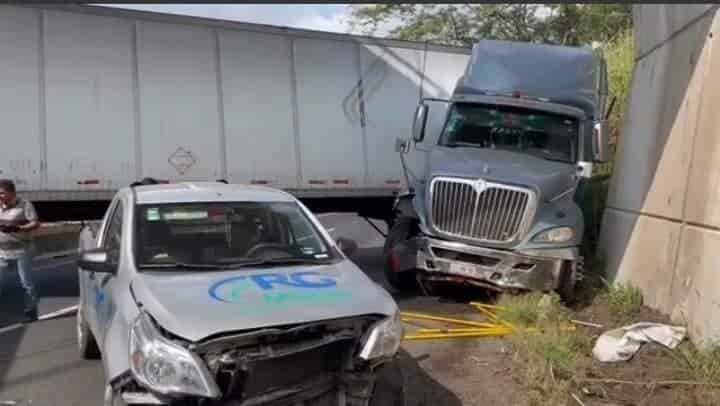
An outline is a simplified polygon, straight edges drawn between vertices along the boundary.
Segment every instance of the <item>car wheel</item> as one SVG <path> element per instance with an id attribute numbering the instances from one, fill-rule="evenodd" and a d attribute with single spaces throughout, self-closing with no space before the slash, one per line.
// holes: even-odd
<path id="1" fill-rule="evenodd" d="M 560 274 L 560 278 L 557 292 L 563 302 L 570 303 L 575 298 L 576 278 L 576 264 L 570 261 L 564 261 Z"/>
<path id="2" fill-rule="evenodd" d="M 394 269 L 392 251 L 395 246 L 399 243 L 407 240 L 412 237 L 412 229 L 415 225 L 411 219 L 403 218 L 399 218 L 390 230 L 387 237 L 384 248 L 384 272 L 386 279 L 392 288 L 400 292 L 413 291 L 417 290 L 416 270 L 408 270 L 401 272 L 396 272 Z"/>
<path id="3" fill-rule="evenodd" d="M 396 360 L 382 367 L 377 372 L 377 379 L 373 390 L 373 394 L 368 406 L 405 406 L 405 401 L 404 380 L 402 372 L 400 368 L 399 361 Z"/>
<path id="4" fill-rule="evenodd" d="M 96 342 L 83 316 L 82 307 L 79 306 L 76 315 L 77 333 L 78 347 L 80 355 L 83 359 L 100 359 L 100 352 Z"/>

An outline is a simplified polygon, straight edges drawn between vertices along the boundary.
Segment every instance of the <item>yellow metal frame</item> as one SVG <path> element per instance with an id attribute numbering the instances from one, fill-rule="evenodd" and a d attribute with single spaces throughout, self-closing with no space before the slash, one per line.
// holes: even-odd
<path id="1" fill-rule="evenodd" d="M 426 327 L 414 320 L 420 320 L 440 322 L 457 325 L 463 327 L 451 328 L 421 328 L 414 334 L 405 335 L 403 340 L 422 340 L 435 339 L 458 338 L 499 337 L 503 337 L 518 332 L 520 329 L 510 323 L 500 319 L 493 311 L 503 308 L 500 306 L 491 305 L 474 302 L 469 304 L 493 322 L 481 322 L 414 312 L 401 312 L 401 321 L 421 327 Z M 576 330 L 574 325 L 562 326 L 561 330 L 569 331 Z M 523 331 L 538 331 L 538 328 L 524 328 Z"/>

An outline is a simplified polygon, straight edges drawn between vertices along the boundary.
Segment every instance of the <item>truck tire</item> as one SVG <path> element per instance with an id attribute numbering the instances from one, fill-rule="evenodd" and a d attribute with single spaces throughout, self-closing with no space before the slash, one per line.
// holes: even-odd
<path id="1" fill-rule="evenodd" d="M 82 307 L 79 307 L 76 313 L 77 332 L 78 348 L 81 358 L 87 360 L 95 360 L 99 359 L 101 355 L 97 344 L 83 316 Z"/>
<path id="2" fill-rule="evenodd" d="M 407 240 L 413 236 L 413 227 L 415 227 L 414 220 L 406 218 L 399 218 L 394 223 L 387 236 L 383 251 L 384 259 L 384 270 L 385 278 L 393 289 L 400 292 L 406 292 L 415 291 L 418 287 L 416 278 L 417 270 L 409 270 L 401 272 L 395 272 L 393 268 L 391 252 L 397 243 Z"/>
<path id="3" fill-rule="evenodd" d="M 570 261 L 564 261 L 560 274 L 559 283 L 557 290 L 557 292 L 563 302 L 570 303 L 575 299 L 576 277 L 576 265 Z"/>

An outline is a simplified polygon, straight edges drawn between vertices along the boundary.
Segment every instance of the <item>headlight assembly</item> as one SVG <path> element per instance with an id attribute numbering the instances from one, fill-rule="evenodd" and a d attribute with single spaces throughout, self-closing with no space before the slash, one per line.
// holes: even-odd
<path id="1" fill-rule="evenodd" d="M 374 325 L 371 329 L 369 334 L 366 338 L 362 349 L 360 353 L 359 357 L 365 360 L 369 360 L 378 358 L 394 356 L 399 350 L 404 332 L 400 316 L 400 312 L 398 309 L 394 315 L 383 320 Z"/>
<path id="2" fill-rule="evenodd" d="M 147 314 L 143 312 L 137 318 L 133 325 L 130 337 L 130 361 L 132 373 L 139 383 L 151 390 L 164 395 L 179 394 L 193 395 L 211 398 L 218 398 L 221 394 L 214 380 L 199 358 L 184 348 L 162 337 Z"/>
<path id="3" fill-rule="evenodd" d="M 543 231 L 537 234 L 533 239 L 534 242 L 549 243 L 560 243 L 569 241 L 574 238 L 574 230 L 570 227 L 558 227 Z"/>

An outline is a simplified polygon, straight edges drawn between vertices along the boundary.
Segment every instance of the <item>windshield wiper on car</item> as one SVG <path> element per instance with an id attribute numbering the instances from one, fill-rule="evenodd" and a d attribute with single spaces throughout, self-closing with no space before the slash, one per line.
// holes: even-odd
<path id="1" fill-rule="evenodd" d="M 256 260 L 250 260 L 229 264 L 226 266 L 239 267 L 251 267 L 256 266 L 298 264 L 311 264 L 315 265 L 322 264 L 328 264 L 332 262 L 330 258 L 324 259 L 297 257 L 283 257 L 279 258 L 272 258 Z"/>
<path id="2" fill-rule="evenodd" d="M 482 145 L 474 143 L 460 142 L 452 142 L 444 144 L 445 147 L 454 148 L 460 147 L 481 148 L 486 148 L 482 146 Z"/>
<path id="3" fill-rule="evenodd" d="M 140 265 L 139 268 L 144 269 L 203 269 L 207 270 L 224 269 L 228 266 L 217 264 L 205 264 L 189 263 L 173 262 L 171 263 L 167 263 L 145 264 Z"/>

